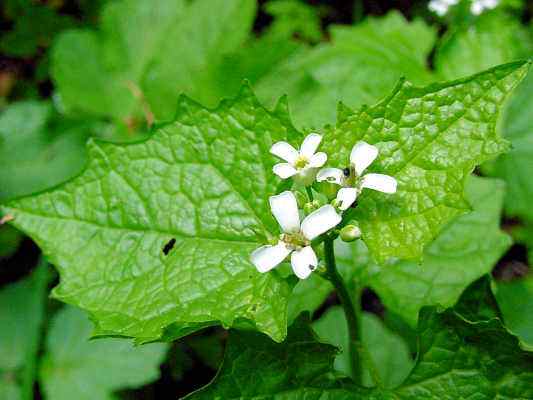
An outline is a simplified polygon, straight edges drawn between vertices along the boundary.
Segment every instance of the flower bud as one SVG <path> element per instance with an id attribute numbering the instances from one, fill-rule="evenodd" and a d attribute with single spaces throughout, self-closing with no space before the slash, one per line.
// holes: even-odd
<path id="1" fill-rule="evenodd" d="M 298 207 L 300 208 L 304 208 L 308 201 L 308 199 L 306 195 L 299 191 L 294 191 L 296 192 L 293 192 L 296 198 Z"/>
<path id="2" fill-rule="evenodd" d="M 341 239 L 346 242 L 351 242 L 356 240 L 360 238 L 361 236 L 361 231 L 358 226 L 352 225 L 347 225 L 341 229 L 340 234 Z"/>

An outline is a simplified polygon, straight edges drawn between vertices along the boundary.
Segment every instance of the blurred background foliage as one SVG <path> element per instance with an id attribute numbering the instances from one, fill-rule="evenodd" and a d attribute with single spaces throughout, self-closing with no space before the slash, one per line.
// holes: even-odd
<path id="1" fill-rule="evenodd" d="M 302 129 L 334 124 L 339 100 L 352 109 L 376 102 L 388 94 L 402 76 L 419 86 L 466 76 L 498 64 L 533 56 L 532 1 L 502 0 L 496 7 L 473 16 L 470 0 L 463 0 L 440 16 L 430 11 L 427 1 L 172 0 L 2 0 L 0 10 L 0 201 L 42 190 L 78 174 L 85 162 L 85 142 L 91 137 L 130 142 L 149 135 L 153 123 L 172 119 L 179 96 L 183 93 L 209 108 L 236 94 L 246 79 L 266 106 L 273 108 L 280 97 L 287 94 L 294 125 Z M 419 310 L 425 305 L 453 306 L 468 285 L 487 274 L 492 274 L 492 288 L 508 329 L 519 336 L 524 348 L 533 348 L 533 320 L 526 314 L 533 306 L 533 178 L 533 73 L 529 75 L 510 100 L 498 129 L 513 144 L 510 152 L 480 168 L 468 183 L 466 195 L 474 210 L 447 227 L 427 250 L 423 265 L 401 261 L 387 269 L 372 262 L 363 245 L 339 245 L 340 269 L 348 283 L 356 276 L 363 286 L 351 288 L 361 295 L 365 343 L 383 381 L 392 388 L 408 375 L 416 350 L 414 331 Z M 110 338 L 87 341 L 93 328 L 84 313 L 49 298 L 49 290 L 59 280 L 34 243 L 9 226 L 0 226 L 0 399 L 94 399 L 175 398 L 210 382 L 222 358 L 226 332 L 214 327 L 170 344 L 153 344 L 134 348 L 128 341 Z M 318 335 L 341 347 L 346 343 L 343 318 L 329 284 L 315 276 L 297 285 L 289 311 L 292 320 L 305 309 L 313 314 Z M 342 353 L 334 364 L 341 373 L 348 365 Z M 364 385 L 374 385 L 365 369 Z"/>

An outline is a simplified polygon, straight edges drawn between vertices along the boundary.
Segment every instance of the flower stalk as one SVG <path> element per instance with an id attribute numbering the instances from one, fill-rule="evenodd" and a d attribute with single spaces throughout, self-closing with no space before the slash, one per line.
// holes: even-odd
<path id="1" fill-rule="evenodd" d="M 327 277 L 334 286 L 344 311 L 348 327 L 349 339 L 348 354 L 349 352 L 351 374 L 353 379 L 357 384 L 361 384 L 362 376 L 362 371 L 360 353 L 361 346 L 359 337 L 358 322 L 356 311 L 353 300 L 338 271 L 336 265 L 334 250 L 333 238 L 327 238 L 324 242 L 324 247 L 325 261 L 327 273 Z"/>

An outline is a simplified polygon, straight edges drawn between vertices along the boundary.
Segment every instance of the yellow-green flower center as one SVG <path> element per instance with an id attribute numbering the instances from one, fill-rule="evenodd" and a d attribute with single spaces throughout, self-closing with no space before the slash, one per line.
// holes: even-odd
<path id="1" fill-rule="evenodd" d="M 297 250 L 309 245 L 310 244 L 309 240 L 306 239 L 301 232 L 296 232 L 298 233 L 285 233 L 281 235 L 280 239 L 284 242 L 293 250 Z"/>
<path id="2" fill-rule="evenodd" d="M 294 164 L 294 167 L 297 169 L 302 169 L 306 167 L 309 162 L 307 158 L 308 157 L 302 156 L 300 155 L 296 160 Z"/>

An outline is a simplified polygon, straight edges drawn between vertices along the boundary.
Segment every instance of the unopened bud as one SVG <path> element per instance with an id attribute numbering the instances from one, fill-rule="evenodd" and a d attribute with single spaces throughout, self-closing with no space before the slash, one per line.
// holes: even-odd
<path id="1" fill-rule="evenodd" d="M 341 239 L 346 242 L 351 242 L 356 240 L 360 238 L 361 236 L 361 231 L 358 226 L 352 225 L 347 225 L 341 229 L 340 234 Z"/>
<path id="2" fill-rule="evenodd" d="M 293 192 L 296 198 L 297 202 L 299 208 L 304 208 L 308 201 L 308 199 L 306 195 L 299 191 L 294 191 L 296 192 Z"/>

